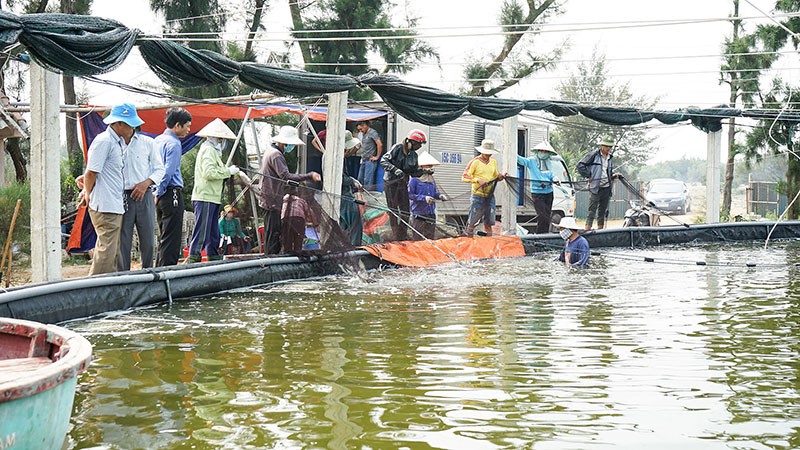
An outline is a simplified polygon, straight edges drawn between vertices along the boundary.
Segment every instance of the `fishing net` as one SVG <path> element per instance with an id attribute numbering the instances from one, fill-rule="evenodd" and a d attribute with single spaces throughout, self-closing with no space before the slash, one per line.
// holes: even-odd
<path id="1" fill-rule="evenodd" d="M 46 69 L 72 76 L 81 76 L 101 74 L 112 70 L 121 64 L 130 52 L 139 33 L 137 30 L 131 30 L 116 21 L 91 16 L 60 14 L 36 14 L 24 15 L 19 20 L 25 28 L 19 36 L 19 42 L 25 45 L 33 58 Z"/>
<path id="2" fill-rule="evenodd" d="M 258 89 L 285 95 L 304 96 L 320 95 L 326 93 L 347 91 L 356 87 L 356 82 L 353 78 L 344 76 L 314 73 L 269 66 L 253 63 L 242 63 L 239 77 L 242 82 Z"/>
<path id="3" fill-rule="evenodd" d="M 197 87 L 229 82 L 239 74 L 241 70 L 240 64 L 212 51 L 192 49 L 167 40 L 140 40 L 139 48 L 143 58 L 154 73 L 165 83 L 178 87 Z M 204 70 L 196 70 L 200 66 Z"/>
<path id="4" fill-rule="evenodd" d="M 7 47 L 12 45 L 17 42 L 23 27 L 21 21 L 16 15 L 0 10 L 0 45 Z"/>

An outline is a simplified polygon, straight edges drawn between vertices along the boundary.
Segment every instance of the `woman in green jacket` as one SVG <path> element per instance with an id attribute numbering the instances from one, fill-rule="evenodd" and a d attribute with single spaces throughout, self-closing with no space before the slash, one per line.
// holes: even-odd
<path id="1" fill-rule="evenodd" d="M 192 199 L 195 215 L 195 224 L 189 249 L 189 256 L 187 262 L 192 263 L 201 261 L 201 252 L 204 248 L 209 260 L 221 259 L 218 252 L 218 246 L 220 241 L 219 226 L 217 222 L 220 215 L 221 199 L 224 180 L 239 173 L 238 167 L 234 166 L 226 167 L 221 158 L 221 154 L 226 144 L 226 140 L 236 138 L 235 134 L 218 118 L 199 131 L 196 136 L 207 138 L 200 147 L 195 165 Z"/>

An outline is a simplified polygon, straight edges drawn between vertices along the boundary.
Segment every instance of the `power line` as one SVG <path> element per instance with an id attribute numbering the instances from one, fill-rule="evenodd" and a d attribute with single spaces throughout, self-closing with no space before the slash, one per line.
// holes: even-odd
<path id="1" fill-rule="evenodd" d="M 300 34 L 322 34 L 355 33 L 400 32 L 455 30 L 496 29 L 496 28 L 509 29 L 536 27 L 582 27 L 589 26 L 596 27 L 600 26 L 619 27 L 625 28 L 631 26 L 661 26 L 695 24 L 714 22 L 725 22 L 733 20 L 747 20 L 764 18 L 760 16 L 721 17 L 697 19 L 693 18 L 681 19 L 622 21 L 581 22 L 565 23 L 536 23 L 530 24 L 526 23 L 481 25 L 470 25 L 435 27 L 406 27 L 372 28 L 334 29 L 315 29 L 276 31 L 264 31 L 259 34 L 283 34 L 287 33 Z M 204 17 L 212 17 L 224 14 L 233 14 L 233 12 L 222 13 L 191 17 L 183 19 L 174 19 L 167 22 L 174 22 L 182 20 L 191 20 Z M 204 34 L 201 32 L 168 33 L 175 36 L 190 36 Z M 786 18 L 800 17 L 800 13 L 785 13 L 774 16 Z M 246 34 L 246 32 L 223 32 L 219 34 Z M 581 28 L 565 30 L 562 32 L 581 31 Z M 251 15 L 254 11 L 248 10 L 244 12 Z M 516 33 L 521 33 L 525 30 L 517 30 Z"/>
<path id="2" fill-rule="evenodd" d="M 139 38 L 146 40 L 174 40 L 186 42 L 220 42 L 231 41 L 272 42 L 333 42 L 337 41 L 390 40 L 428 39 L 507 36 L 547 33 L 570 33 L 590 31 L 602 31 L 682 25 L 693 25 L 732 20 L 730 18 L 716 19 L 690 19 L 660 22 L 652 21 L 637 23 L 626 22 L 614 25 L 602 26 L 592 26 L 579 28 L 543 29 L 539 28 L 514 31 L 505 31 L 486 33 L 431 34 L 411 34 L 388 36 L 355 36 L 312 38 L 300 38 L 296 37 L 282 38 L 253 38 L 231 39 L 196 37 L 189 37 L 177 39 L 170 36 L 180 36 L 179 32 L 167 35 L 171 37 L 143 36 Z M 396 28 L 387 30 L 397 32 L 404 31 L 415 31 L 422 28 Z M 307 31 L 293 31 L 292 34 L 303 34 Z M 344 32 L 353 30 L 336 31 L 332 30 L 325 30 L 329 32 Z M 515 25 L 520 28 L 525 25 Z M 468 28 L 474 30 L 475 26 Z"/>
<path id="3" fill-rule="evenodd" d="M 783 52 L 777 51 L 761 51 L 757 52 L 729 53 L 690 55 L 656 56 L 636 57 L 608 58 L 603 59 L 607 62 L 648 61 L 691 59 L 718 58 L 745 56 L 774 55 L 796 55 L 797 51 L 787 51 Z M 478 61 L 450 61 L 446 62 L 416 62 L 412 65 L 419 66 L 459 66 L 478 63 L 484 65 L 502 63 L 504 61 L 492 61 L 488 62 Z M 305 66 L 327 66 L 334 67 L 341 66 L 346 67 L 351 66 L 358 67 L 371 64 L 368 62 L 354 62 L 350 63 L 334 62 L 316 62 L 304 63 Z M 581 63 L 592 62 L 592 59 L 561 59 L 554 62 L 563 63 Z M 375 65 L 392 67 L 409 65 L 406 63 L 392 63 L 380 62 Z"/>

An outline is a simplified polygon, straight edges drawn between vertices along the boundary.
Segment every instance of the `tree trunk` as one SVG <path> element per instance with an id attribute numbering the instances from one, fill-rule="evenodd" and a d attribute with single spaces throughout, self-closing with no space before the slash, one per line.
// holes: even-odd
<path id="1" fill-rule="evenodd" d="M 723 197 L 720 212 L 720 216 L 724 221 L 730 218 L 732 190 L 732 185 L 734 174 L 734 160 L 736 155 L 735 134 L 735 119 L 731 117 L 730 121 L 728 137 L 728 153 L 723 190 Z M 735 108 L 738 99 L 740 95 L 739 76 L 737 72 L 730 72 L 730 107 Z M 739 36 L 739 32 L 741 25 L 741 20 L 732 20 L 733 27 L 732 42 L 736 42 Z M 739 14 L 739 0 L 733 0 L 733 4 L 734 8 L 733 17 L 738 18 Z"/>
<path id="2" fill-rule="evenodd" d="M 720 211 L 720 215 L 723 220 L 726 220 L 730 218 L 732 199 L 732 186 L 734 175 L 734 162 L 736 154 L 735 137 L 735 118 L 731 118 L 730 121 L 728 133 L 728 150 L 726 167 L 723 188 L 723 197 Z"/>
<path id="3" fill-rule="evenodd" d="M 14 165 L 17 182 L 22 183 L 27 180 L 27 170 L 26 166 L 27 162 L 19 146 L 19 138 L 8 138 L 5 147 L 12 159 Z"/>
<path id="4" fill-rule="evenodd" d="M 78 135 L 77 127 L 78 125 L 78 113 L 66 113 L 65 130 L 66 143 L 69 162 L 69 169 L 73 176 L 78 177 L 83 171 L 83 154 Z M 74 78 L 69 76 L 62 76 L 64 102 L 68 105 L 75 105 L 77 101 L 74 84 Z"/>
<path id="5" fill-rule="evenodd" d="M 263 14 L 265 2 L 267 0 L 255 0 L 255 9 L 253 15 L 253 20 L 248 33 L 248 39 L 245 46 L 244 55 L 244 61 L 255 61 L 255 55 L 252 49 L 253 45 L 253 41 L 260 26 L 261 20 Z M 296 0 L 290 0 L 291 4 L 296 4 Z"/>
<path id="6" fill-rule="evenodd" d="M 35 13 L 45 13 L 47 8 L 48 2 L 48 0 L 42 0 L 39 4 L 35 11 Z"/>
<path id="7" fill-rule="evenodd" d="M 494 61 L 486 66 L 487 79 L 492 77 L 502 66 L 505 61 L 510 55 L 514 47 L 522 38 L 524 34 L 513 34 L 506 37 L 503 47 L 497 57 L 494 58 Z M 525 31 L 530 29 L 535 20 L 549 8 L 556 0 L 546 0 L 537 8 L 534 1 L 528 0 L 528 14 L 524 21 L 527 26 L 523 26 L 508 28 L 505 31 Z M 488 94 L 484 90 L 487 80 L 474 81 L 468 95 L 473 96 L 485 96 Z M 513 84 L 507 79 L 504 89 L 518 83 L 518 79 Z M 493 93 L 500 92 L 495 89 Z"/>
<path id="8" fill-rule="evenodd" d="M 787 199 L 791 202 L 800 190 L 800 159 L 790 156 L 788 159 L 788 163 L 786 175 L 786 189 Z M 800 203 L 796 200 L 788 210 L 786 219 L 790 220 L 797 220 L 800 216 Z"/>
<path id="9" fill-rule="evenodd" d="M 293 30 L 304 30 L 304 25 L 301 14 L 301 8 L 299 4 L 299 0 L 288 0 L 292 21 Z M 298 43 L 300 48 L 304 63 L 310 62 L 312 58 L 309 44 L 306 40 Z"/>

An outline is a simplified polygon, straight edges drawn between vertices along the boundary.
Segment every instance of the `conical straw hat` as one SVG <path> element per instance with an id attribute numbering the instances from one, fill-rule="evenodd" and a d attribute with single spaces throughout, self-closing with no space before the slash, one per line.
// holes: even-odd
<path id="1" fill-rule="evenodd" d="M 199 131 L 196 135 L 200 137 L 213 137 L 233 140 L 237 137 L 221 119 L 217 118 L 211 122 Z"/>

